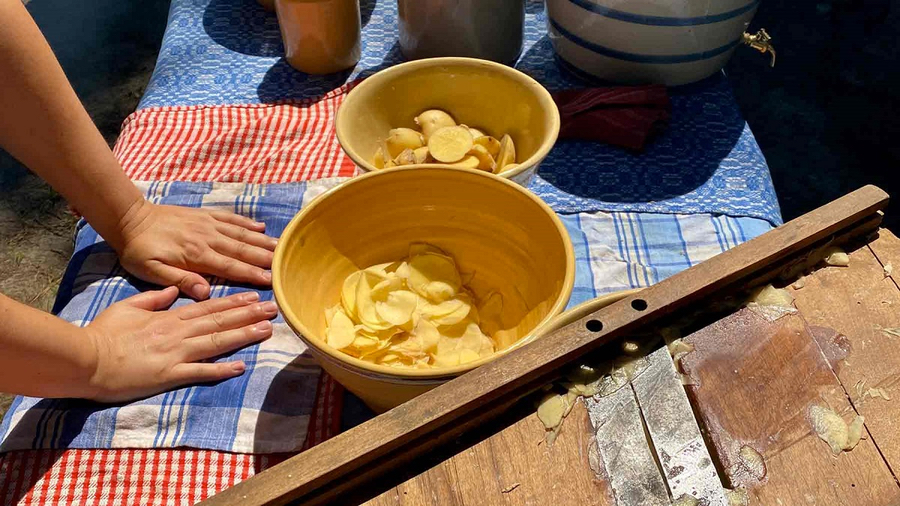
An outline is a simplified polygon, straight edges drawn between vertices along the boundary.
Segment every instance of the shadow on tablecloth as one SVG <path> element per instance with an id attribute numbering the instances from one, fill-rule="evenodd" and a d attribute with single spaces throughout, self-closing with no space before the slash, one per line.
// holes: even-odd
<path id="1" fill-rule="evenodd" d="M 337 88 L 347 82 L 354 69 L 349 69 L 345 71 L 325 76 L 312 76 L 298 71 L 291 67 L 284 58 L 280 58 L 266 73 L 256 90 L 261 103 L 270 103 L 283 101 L 287 90 L 301 85 L 312 77 L 319 84 L 326 82 L 333 88 Z M 364 69 L 358 76 L 359 79 L 365 78 L 393 65 L 402 60 L 402 56 L 399 42 L 395 42 L 381 63 L 375 66 Z"/>
<path id="2" fill-rule="evenodd" d="M 245 55 L 265 57 L 276 57 L 284 54 L 282 41 L 275 13 L 267 11 L 258 5 L 249 9 L 236 9 L 234 0 L 210 0 L 203 13 L 202 21 L 204 30 L 213 41 L 226 48 Z M 364 28 L 367 24 L 375 8 L 376 0 L 360 0 L 361 23 Z M 250 3 L 257 4 L 256 0 L 241 0 Z"/>
<path id="3" fill-rule="evenodd" d="M 722 166 L 722 161 L 732 157 L 744 133 L 746 124 L 737 107 L 726 107 L 728 100 L 716 100 L 731 91 L 726 82 L 719 74 L 698 83 L 669 89 L 672 106 L 671 122 L 663 132 L 651 140 L 644 152 L 638 153 L 600 143 L 584 141 L 559 141 L 540 167 L 539 175 L 556 189 L 561 200 L 601 201 L 607 203 L 651 203 L 688 195 L 704 186 Z M 549 72 L 560 72 L 555 63 L 545 57 L 552 52 L 550 39 L 544 35 L 520 59 L 517 68 L 539 79 Z M 565 65 L 560 65 L 563 69 L 563 79 L 577 86 L 614 86 L 576 73 Z M 721 184 L 716 191 L 722 191 Z"/>

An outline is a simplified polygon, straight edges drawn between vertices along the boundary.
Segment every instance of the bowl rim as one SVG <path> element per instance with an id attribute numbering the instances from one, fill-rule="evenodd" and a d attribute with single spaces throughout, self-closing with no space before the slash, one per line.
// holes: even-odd
<path id="1" fill-rule="evenodd" d="M 274 255 L 271 271 L 273 275 L 272 288 L 276 302 L 285 321 L 298 337 L 308 346 L 319 352 L 323 353 L 349 367 L 363 370 L 368 375 L 374 374 L 392 377 L 432 379 L 458 375 L 498 358 L 519 347 L 521 342 L 533 339 L 533 335 L 564 310 L 572 294 L 575 277 L 575 261 L 574 248 L 566 228 L 557 214 L 542 200 L 530 191 L 514 182 L 494 174 L 455 167 L 424 168 L 412 166 L 404 166 L 369 172 L 348 180 L 317 196 L 294 216 L 282 232 L 282 239 L 298 228 L 303 218 L 331 196 L 352 185 L 361 184 L 374 177 L 388 177 L 405 172 L 438 171 L 455 171 L 466 177 L 481 177 L 498 184 L 503 184 L 524 195 L 544 210 L 562 238 L 566 259 L 566 268 L 560 294 L 546 315 L 531 331 L 509 347 L 486 357 L 454 367 L 435 369 L 404 369 L 369 363 L 333 348 L 313 337 L 307 337 L 313 335 L 283 298 L 283 281 L 280 274 L 285 254 L 286 242 L 279 240 Z"/>
<path id="2" fill-rule="evenodd" d="M 391 79 L 395 74 L 412 68 L 451 65 L 488 68 L 503 74 L 533 90 L 545 111 L 549 111 L 551 116 L 548 134 L 531 157 L 519 163 L 513 168 L 494 175 L 507 179 L 513 178 L 539 164 L 549 153 L 558 139 L 561 122 L 559 111 L 549 91 L 535 79 L 512 67 L 492 61 L 475 58 L 461 57 L 439 57 L 411 61 L 389 67 L 364 79 L 348 92 L 335 114 L 335 130 L 338 141 L 343 151 L 358 167 L 367 172 L 376 172 L 386 170 L 376 168 L 372 163 L 346 145 L 342 124 L 353 119 L 347 117 L 345 103 L 353 100 L 357 90 L 376 86 Z M 443 168 L 446 165 L 432 164 L 416 164 L 404 166 L 421 168 L 438 166 Z"/>

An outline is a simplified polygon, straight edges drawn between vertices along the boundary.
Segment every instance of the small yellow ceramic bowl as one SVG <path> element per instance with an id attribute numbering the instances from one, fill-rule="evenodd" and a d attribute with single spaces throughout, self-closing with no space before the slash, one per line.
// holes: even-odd
<path id="1" fill-rule="evenodd" d="M 565 308 L 574 284 L 574 253 L 568 234 L 560 219 L 544 202 L 523 188 L 496 175 L 456 168 L 422 168 L 402 167 L 368 173 L 348 181 L 316 198 L 291 220 L 281 237 L 273 261 L 273 290 L 283 316 L 327 372 L 376 411 L 384 411 L 503 354 L 532 339 L 533 330 L 547 323 Z M 519 338 L 513 346 L 488 357 L 453 368 L 433 369 L 399 369 L 362 361 L 328 346 L 324 339 L 326 327 L 325 309 L 339 303 L 342 284 L 346 277 L 358 269 L 406 258 L 412 242 L 427 242 L 454 256 L 461 271 L 475 273 L 469 285 L 478 299 L 493 290 L 504 297 L 501 322 Z"/>
<path id="2" fill-rule="evenodd" d="M 417 60 L 385 69 L 364 80 L 346 96 L 336 115 L 335 126 L 338 139 L 345 152 L 358 166 L 367 171 L 377 170 L 372 161 L 376 150 L 392 128 L 406 127 L 419 130 L 413 119 L 427 109 L 441 109 L 451 114 L 458 122 L 483 131 L 498 138 L 505 134 L 510 134 L 516 148 L 518 166 L 500 173 L 502 177 L 527 185 L 535 174 L 539 163 L 545 158 L 557 140 L 560 124 L 559 112 L 549 92 L 534 79 L 508 66 L 484 60 L 454 57 Z"/>

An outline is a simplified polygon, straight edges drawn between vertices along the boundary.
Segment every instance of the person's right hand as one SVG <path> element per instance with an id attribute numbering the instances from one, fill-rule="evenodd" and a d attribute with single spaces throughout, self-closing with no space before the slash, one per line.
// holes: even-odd
<path id="1" fill-rule="evenodd" d="M 222 380 L 242 374 L 246 367 L 242 361 L 212 363 L 200 361 L 221 355 L 268 338 L 272 333 L 271 319 L 278 313 L 275 302 L 258 302 L 258 293 L 250 292 L 191 304 L 167 311 L 158 311 L 169 307 L 177 298 L 179 291 L 175 286 L 163 290 L 145 292 L 112 305 L 84 329 L 96 351 L 96 366 L 91 381 L 90 399 L 107 402 L 125 401 L 148 396 L 186 384 Z"/>

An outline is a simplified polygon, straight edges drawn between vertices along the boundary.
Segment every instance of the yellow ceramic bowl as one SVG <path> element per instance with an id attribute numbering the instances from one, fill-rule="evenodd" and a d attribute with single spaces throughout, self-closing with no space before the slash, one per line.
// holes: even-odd
<path id="1" fill-rule="evenodd" d="M 556 142 L 560 126 L 559 112 L 549 92 L 534 79 L 508 66 L 484 60 L 465 58 L 433 58 L 409 62 L 383 70 L 364 80 L 346 96 L 336 115 L 335 126 L 338 139 L 345 152 L 358 166 L 367 171 L 377 170 L 372 161 L 375 152 L 392 128 L 405 127 L 418 129 L 413 119 L 427 109 L 441 109 L 451 114 L 458 122 L 484 131 L 498 138 L 505 134 L 512 136 L 516 149 L 518 166 L 498 174 L 526 186 L 533 177 L 539 164 L 547 155 Z"/>
<path id="2" fill-rule="evenodd" d="M 273 261 L 273 290 L 284 318 L 327 372 L 376 411 L 384 411 L 511 350 L 532 338 L 533 330 L 548 322 L 566 307 L 574 282 L 574 252 L 564 225 L 549 207 L 526 189 L 492 174 L 455 168 L 418 168 L 405 167 L 372 172 L 350 180 L 316 198 L 292 219 L 281 237 Z M 514 345 L 489 357 L 457 367 L 431 370 L 393 368 L 362 361 L 329 347 L 324 340 L 326 326 L 325 309 L 339 303 L 343 279 L 358 269 L 405 258 L 412 242 L 427 242 L 450 252 L 463 272 L 475 272 L 470 287 L 478 298 L 492 290 L 500 292 L 504 301 L 501 319 L 505 327 L 520 337 Z"/>

